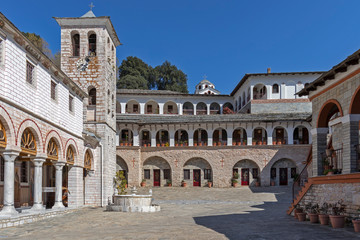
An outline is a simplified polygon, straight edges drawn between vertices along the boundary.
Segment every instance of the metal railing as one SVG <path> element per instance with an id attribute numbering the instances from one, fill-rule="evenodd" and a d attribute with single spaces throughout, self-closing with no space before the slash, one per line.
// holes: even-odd
<path id="1" fill-rule="evenodd" d="M 312 160 L 312 145 L 308 154 L 306 164 L 305 166 L 300 173 L 300 174 L 295 177 L 294 180 L 292 188 L 292 196 L 293 202 L 294 202 L 296 195 L 308 181 L 308 166 L 311 164 Z"/>

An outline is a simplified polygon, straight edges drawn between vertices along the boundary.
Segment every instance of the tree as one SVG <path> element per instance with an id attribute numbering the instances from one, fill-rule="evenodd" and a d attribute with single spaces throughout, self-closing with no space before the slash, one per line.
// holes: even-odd
<path id="1" fill-rule="evenodd" d="M 185 74 L 174 65 L 170 65 L 172 64 L 168 61 L 165 61 L 162 65 L 158 66 L 155 68 L 156 76 L 156 85 L 158 90 L 168 90 L 180 92 L 184 93 L 188 93 L 187 84 L 187 78 L 186 74 Z"/>
<path id="2" fill-rule="evenodd" d="M 49 49 L 49 45 L 41 36 L 34 33 L 23 32 L 24 35 L 40 50 L 47 56 L 52 59 L 53 57 L 51 50 Z"/>
<path id="3" fill-rule="evenodd" d="M 155 85 L 154 76 L 154 72 L 151 66 L 147 64 L 140 59 L 136 57 L 129 56 L 126 60 L 123 60 L 119 68 L 119 78 L 117 82 L 117 88 L 134 89 L 152 89 Z"/>

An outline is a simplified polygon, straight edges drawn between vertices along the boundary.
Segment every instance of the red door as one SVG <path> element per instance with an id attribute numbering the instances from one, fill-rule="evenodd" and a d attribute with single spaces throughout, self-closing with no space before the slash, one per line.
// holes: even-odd
<path id="1" fill-rule="evenodd" d="M 154 186 L 160 186 L 160 171 L 158 168 L 157 170 L 153 170 L 154 180 Z"/>
<path id="2" fill-rule="evenodd" d="M 244 168 L 242 169 L 241 170 L 241 185 L 249 185 L 249 168 Z"/>
<path id="3" fill-rule="evenodd" d="M 280 168 L 280 185 L 287 185 L 288 183 L 288 179 L 287 168 Z"/>
<path id="4" fill-rule="evenodd" d="M 201 184 L 201 171 L 199 170 L 193 170 L 193 186 L 200 186 Z"/>

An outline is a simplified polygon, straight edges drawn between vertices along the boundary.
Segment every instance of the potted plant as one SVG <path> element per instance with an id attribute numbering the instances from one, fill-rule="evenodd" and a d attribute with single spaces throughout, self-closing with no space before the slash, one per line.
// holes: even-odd
<path id="1" fill-rule="evenodd" d="M 187 187 L 187 184 L 185 180 L 182 180 L 181 185 L 183 187 Z"/>
<path id="2" fill-rule="evenodd" d="M 244 140 L 242 145 L 247 145 L 247 140 Z"/>
<path id="3" fill-rule="evenodd" d="M 318 217 L 319 215 L 320 224 L 323 225 L 328 225 L 329 223 L 329 219 L 328 210 L 329 206 L 326 202 L 324 203 L 323 203 L 321 207 L 319 209 L 319 213 Z"/>
<path id="4" fill-rule="evenodd" d="M 141 183 L 141 187 L 145 187 L 146 185 L 146 180 L 144 179 L 142 179 Z"/>
<path id="5" fill-rule="evenodd" d="M 358 218 L 354 218 L 352 221 L 354 227 L 354 231 L 356 232 L 360 232 L 360 206 L 357 211 L 358 211 L 359 215 L 359 216 Z"/>
<path id="6" fill-rule="evenodd" d="M 172 182 L 169 178 L 166 182 L 167 182 L 167 186 L 170 187 L 172 186 Z"/>
<path id="7" fill-rule="evenodd" d="M 270 185 L 273 186 L 275 186 L 275 180 L 273 179 L 271 179 Z"/>
<path id="8" fill-rule="evenodd" d="M 319 219 L 318 215 L 319 213 L 319 205 L 317 203 L 313 205 L 310 202 L 305 206 L 311 223 L 318 223 Z"/>
<path id="9" fill-rule="evenodd" d="M 299 211 L 297 214 L 297 219 L 300 221 L 305 221 L 306 219 L 306 212 L 304 212 L 302 207 L 301 207 L 298 203 L 297 208 Z"/>
<path id="10" fill-rule="evenodd" d="M 341 200 L 334 204 L 331 204 L 330 207 L 332 208 L 332 212 L 333 214 L 328 217 L 330 217 L 330 221 L 333 228 L 344 228 L 345 222 L 345 216 L 343 215 L 345 212 L 346 205 L 344 203 L 343 205 L 343 200 Z"/>
<path id="11" fill-rule="evenodd" d="M 194 144 L 195 148 L 197 145 L 196 141 Z"/>
<path id="12" fill-rule="evenodd" d="M 208 180 L 207 183 L 208 187 L 211 188 L 213 183 L 212 180 Z"/>
<path id="13" fill-rule="evenodd" d="M 155 145 L 158 147 L 160 147 L 160 144 L 158 143 Z"/>
<path id="14" fill-rule="evenodd" d="M 126 192 L 127 185 L 127 181 L 126 179 L 123 171 L 117 171 L 114 180 L 114 185 L 117 190 L 119 196 L 120 195 L 124 195 L 128 192 Z"/>
<path id="15" fill-rule="evenodd" d="M 298 219 L 298 218 L 297 214 L 302 212 L 302 209 L 300 205 L 298 204 L 296 204 L 294 212 L 294 218 L 297 219 Z"/>
<path id="16" fill-rule="evenodd" d="M 255 186 L 258 187 L 260 186 L 260 182 L 258 178 L 255 178 Z"/>
<path id="17" fill-rule="evenodd" d="M 232 181 L 232 186 L 235 187 L 237 187 L 238 182 L 236 178 L 232 178 L 231 183 Z"/>

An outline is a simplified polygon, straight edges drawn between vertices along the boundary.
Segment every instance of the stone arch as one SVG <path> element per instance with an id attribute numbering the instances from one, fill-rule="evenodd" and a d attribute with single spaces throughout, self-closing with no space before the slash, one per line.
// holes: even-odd
<path id="1" fill-rule="evenodd" d="M 330 120 L 333 116 L 337 117 L 337 115 L 341 116 L 342 117 L 343 116 L 343 112 L 340 104 L 337 100 L 333 99 L 330 99 L 324 103 L 319 112 L 318 118 L 317 121 L 317 128 L 327 128 Z"/>
<path id="2" fill-rule="evenodd" d="M 227 131 L 223 128 L 219 128 L 215 129 L 212 136 L 213 140 L 213 145 L 216 146 L 222 146 L 220 145 L 226 146 L 227 144 Z"/>
<path id="3" fill-rule="evenodd" d="M 16 144 L 16 134 L 15 129 L 12 118 L 4 107 L 0 105 L 0 120 L 5 130 L 6 138 L 6 146 L 15 146 Z"/>
<path id="4" fill-rule="evenodd" d="M 67 164 L 71 164 L 71 165 L 75 164 L 77 157 L 76 150 L 73 144 L 69 144 L 66 150 L 65 156 L 65 160 Z"/>
<path id="5" fill-rule="evenodd" d="M 128 182 L 128 175 L 129 169 L 127 164 L 125 160 L 121 157 L 117 155 L 116 158 L 116 172 L 121 171 L 123 171 L 125 177 Z"/>
<path id="6" fill-rule="evenodd" d="M 44 146 L 46 146 L 46 152 L 49 159 L 52 160 L 62 161 L 63 160 L 62 155 L 62 150 L 61 141 L 57 138 L 56 134 L 55 136 L 50 137 Z"/>
<path id="7" fill-rule="evenodd" d="M 309 144 L 309 129 L 306 127 L 302 125 L 298 125 L 294 128 L 293 137 L 293 144 Z"/>
<path id="8" fill-rule="evenodd" d="M 207 113 L 207 105 L 203 102 L 199 102 L 198 104 L 197 102 L 196 109 L 196 115 L 206 115 Z"/>
<path id="9" fill-rule="evenodd" d="M 189 137 L 188 132 L 186 130 L 182 129 L 177 129 L 179 130 L 176 130 L 175 134 L 174 138 L 175 136 L 175 144 L 179 146 L 186 146 L 188 145 Z"/>
<path id="10" fill-rule="evenodd" d="M 212 104 L 211 102 L 210 109 L 210 114 L 212 115 L 216 114 L 220 114 L 220 105 L 218 103 L 214 102 Z"/>
<path id="11" fill-rule="evenodd" d="M 76 142 L 73 138 L 69 138 L 66 142 L 65 144 L 64 151 L 68 149 L 71 145 L 73 147 L 74 151 L 74 163 L 78 164 L 76 165 L 81 165 L 79 161 L 82 161 L 79 158 L 79 152 L 78 147 Z M 63 153 L 66 157 L 66 152 L 64 152 Z"/>
<path id="12" fill-rule="evenodd" d="M 71 35 L 72 47 L 72 56 L 78 57 L 79 55 L 80 57 L 80 35 L 78 31 L 77 30 L 73 30 L 70 35 Z"/>
<path id="13" fill-rule="evenodd" d="M 233 177 L 236 178 L 237 173 L 238 175 L 238 181 L 240 185 L 245 186 L 254 186 L 256 181 L 260 182 L 260 168 L 258 164 L 254 161 L 249 159 L 242 159 L 235 163 L 233 167 Z"/>
<path id="14" fill-rule="evenodd" d="M 88 86 L 88 97 L 89 95 L 88 101 L 88 105 L 91 106 L 95 106 L 97 101 L 97 91 L 96 87 L 92 86 L 94 85 L 89 85 L 91 86 Z"/>
<path id="15" fill-rule="evenodd" d="M 185 102 L 183 105 L 183 115 L 194 115 L 194 105 L 190 102 Z"/>
<path id="16" fill-rule="evenodd" d="M 159 114 L 159 104 L 154 100 L 148 100 L 145 105 L 145 114 Z"/>
<path id="17" fill-rule="evenodd" d="M 229 102 L 226 102 L 223 106 L 223 114 L 232 114 L 234 113 L 234 109 L 233 105 Z"/>
<path id="18" fill-rule="evenodd" d="M 201 128 L 194 130 L 193 141 L 195 146 L 199 145 L 200 146 L 207 146 L 208 140 L 208 134 L 206 130 Z"/>
<path id="19" fill-rule="evenodd" d="M 52 130 L 47 133 L 44 146 L 45 147 L 44 152 L 47 151 L 47 147 L 49 142 L 51 138 L 54 138 L 56 141 L 58 145 L 59 149 L 59 159 L 62 160 L 63 160 L 63 154 L 62 154 L 64 150 L 63 146 L 63 142 L 61 137 L 59 133 L 55 130 Z"/>
<path id="20" fill-rule="evenodd" d="M 137 114 L 141 113 L 140 112 L 140 105 L 138 101 L 134 99 L 129 100 L 126 104 L 126 113 Z"/>
<path id="21" fill-rule="evenodd" d="M 279 85 L 276 83 L 275 82 L 272 86 L 272 92 L 273 94 L 277 94 L 280 93 Z"/>
<path id="22" fill-rule="evenodd" d="M 253 131 L 253 145 L 267 145 L 267 132 L 265 128 L 261 127 L 256 127 Z"/>
<path id="23" fill-rule="evenodd" d="M 277 127 L 274 127 L 272 135 L 273 141 L 273 145 L 277 145 L 288 144 L 288 135 L 287 131 L 284 127 L 280 126 L 275 126 Z"/>
<path id="24" fill-rule="evenodd" d="M 91 149 L 89 148 L 88 148 L 85 150 L 84 159 L 83 165 L 84 169 L 88 170 L 92 170 L 94 167 L 94 155 Z"/>
<path id="25" fill-rule="evenodd" d="M 97 34 L 93 31 L 89 31 L 88 34 L 88 51 L 89 51 L 88 55 L 91 56 L 96 56 L 97 54 Z"/>
<path id="26" fill-rule="evenodd" d="M 133 133 L 131 129 L 129 129 L 125 128 L 127 129 L 122 129 L 121 128 L 119 137 L 120 145 L 120 146 L 124 146 L 122 145 L 129 146 L 127 145 L 132 146 L 133 144 Z"/>
<path id="27" fill-rule="evenodd" d="M 142 129 L 140 133 L 140 145 L 145 147 L 149 146 L 150 148 L 151 144 L 151 131 L 147 129 Z"/>
<path id="28" fill-rule="evenodd" d="M 352 97 L 349 109 L 349 114 L 360 114 L 360 85 L 356 90 Z"/>
<path id="29" fill-rule="evenodd" d="M 210 163 L 206 160 L 204 158 L 198 157 L 193 157 L 185 162 L 183 166 L 183 180 L 190 186 L 195 186 L 195 187 L 199 186 L 204 186 L 206 183 L 206 181 L 213 181 L 212 167 Z"/>
<path id="30" fill-rule="evenodd" d="M 272 165 L 270 169 L 270 179 L 271 185 L 288 185 L 292 183 L 296 173 L 298 172 L 296 164 L 296 162 L 291 159 L 287 158 L 283 158 L 275 161 Z"/>
<path id="31" fill-rule="evenodd" d="M 167 181 L 171 181 L 172 177 L 172 170 L 171 166 L 167 160 L 161 157 L 155 156 L 153 156 L 146 159 L 143 164 L 143 171 L 142 176 L 144 180 L 145 178 L 146 184 L 147 184 L 151 185 L 149 186 L 165 186 L 167 183 Z"/>
<path id="32" fill-rule="evenodd" d="M 232 136 L 233 145 L 246 145 L 247 143 L 247 136 L 246 129 L 239 127 L 234 130 Z"/>
<path id="33" fill-rule="evenodd" d="M 24 131 L 28 129 L 33 135 L 35 139 L 36 143 L 36 150 L 37 154 L 43 152 L 45 153 L 44 149 L 45 149 L 43 144 L 41 131 L 37 124 L 32 120 L 30 119 L 26 119 L 28 120 L 23 121 L 19 127 L 18 130 L 18 134 L 17 141 L 20 147 L 21 147 L 21 139 L 23 135 Z"/>
<path id="34" fill-rule="evenodd" d="M 166 147 L 164 146 L 169 146 L 170 140 L 170 136 L 168 131 L 163 129 L 159 130 L 156 134 L 156 142 L 157 146 L 161 146 Z"/>
<path id="35" fill-rule="evenodd" d="M 172 101 L 167 101 L 164 105 L 163 109 L 163 113 L 166 114 L 178 114 L 178 108 L 176 103 Z"/>

